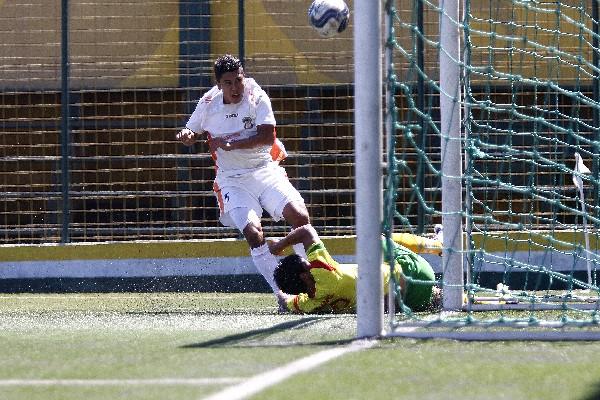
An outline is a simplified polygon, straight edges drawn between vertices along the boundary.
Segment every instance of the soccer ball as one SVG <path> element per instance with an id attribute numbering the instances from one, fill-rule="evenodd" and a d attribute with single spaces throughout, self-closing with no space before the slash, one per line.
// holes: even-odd
<path id="1" fill-rule="evenodd" d="M 323 37 L 332 37 L 346 29 L 349 18 L 349 10 L 347 4 L 342 0 L 314 0 L 308 10 L 308 16 L 310 25 Z"/>

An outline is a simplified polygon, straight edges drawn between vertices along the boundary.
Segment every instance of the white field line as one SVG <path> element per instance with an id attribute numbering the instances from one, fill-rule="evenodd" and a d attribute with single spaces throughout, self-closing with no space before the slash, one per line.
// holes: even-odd
<path id="1" fill-rule="evenodd" d="M 244 399 L 295 375 L 312 369 L 331 360 L 341 356 L 345 354 L 369 348 L 378 342 L 375 340 L 357 340 L 346 346 L 325 350 L 300 359 L 283 366 L 254 376 L 236 385 L 230 387 L 205 398 L 202 400 L 239 400 Z"/>
<path id="2" fill-rule="evenodd" d="M 103 293 L 99 295 L 95 294 L 91 294 L 87 296 L 78 294 L 58 293 L 54 296 L 40 295 L 34 295 L 6 294 L 0 295 L 0 300 L 24 300 L 47 299 L 59 299 L 64 298 L 93 300 L 106 298 L 115 299 L 138 299 L 142 298 L 147 299 L 164 299 L 166 296 L 156 295 L 150 295 L 140 292 L 140 295 L 123 295 L 107 293 Z M 223 294 L 221 293 L 216 294 L 208 293 L 203 293 L 205 298 L 232 299 L 239 298 L 239 296 Z M 245 293 L 243 297 L 255 297 L 259 298 L 270 293 Z"/>
<path id="3" fill-rule="evenodd" d="M 163 379 L 8 379 L 0 380 L 0 387 L 3 386 L 115 386 L 138 385 L 188 385 L 199 386 L 229 384 L 234 384 L 243 380 L 240 378 L 201 378 L 197 379 L 173 378 L 167 378 Z"/>

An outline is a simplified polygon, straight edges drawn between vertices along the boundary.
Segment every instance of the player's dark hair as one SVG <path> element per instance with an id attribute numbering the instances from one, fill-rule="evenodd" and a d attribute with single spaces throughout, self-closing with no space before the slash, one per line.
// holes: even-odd
<path id="1" fill-rule="evenodd" d="M 279 288 L 285 293 L 295 295 L 302 293 L 307 293 L 307 287 L 300 277 L 300 274 L 305 272 L 304 263 L 301 257 L 295 253 L 282 259 L 279 263 L 274 272 L 274 279 Z"/>
<path id="2" fill-rule="evenodd" d="M 227 72 L 238 71 L 238 69 L 242 68 L 242 64 L 240 60 L 236 57 L 230 54 L 226 54 L 216 59 L 214 66 L 214 72 L 216 80 L 220 81 L 221 77 Z"/>

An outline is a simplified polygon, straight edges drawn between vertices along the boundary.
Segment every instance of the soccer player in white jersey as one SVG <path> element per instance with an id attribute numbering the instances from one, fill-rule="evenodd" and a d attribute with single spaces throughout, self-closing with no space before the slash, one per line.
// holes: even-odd
<path id="1" fill-rule="evenodd" d="M 276 295 L 279 290 L 273 279 L 273 272 L 279 263 L 271 253 L 265 240 L 261 224 L 263 209 L 269 213 L 276 222 L 283 218 L 295 229 L 309 223 L 308 211 L 300 194 L 290 183 L 284 170 L 278 163 L 287 156 L 284 147 L 276 137 L 275 127 L 276 123 L 269 97 L 253 79 L 245 77 L 241 61 L 232 55 L 225 55 L 215 60 L 214 71 L 217 84 L 202 97 L 186 125 L 176 136 L 187 146 L 193 145 L 201 134 L 206 133 L 211 154 L 216 164 L 216 175 L 213 187 L 220 209 L 220 220 L 223 225 L 240 229 L 248 243 L 254 264 L 267 281 Z"/>

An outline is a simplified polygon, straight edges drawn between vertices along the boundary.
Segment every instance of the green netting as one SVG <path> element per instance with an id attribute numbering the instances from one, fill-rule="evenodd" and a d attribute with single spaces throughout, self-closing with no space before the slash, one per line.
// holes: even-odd
<path id="1" fill-rule="evenodd" d="M 598 326 L 600 319 L 599 287 L 600 269 L 599 245 L 600 209 L 600 117 L 598 21 L 597 1 L 465 1 L 461 5 L 462 20 L 454 22 L 461 35 L 461 56 L 453 62 L 461 78 L 462 96 L 455 105 L 462 108 L 463 216 L 466 302 L 462 313 L 416 314 L 402 305 L 391 325 L 397 327 L 409 321 L 442 321 L 448 326 Z M 440 163 L 443 141 L 440 125 L 440 70 L 439 53 L 446 50 L 440 45 L 439 20 L 448 2 L 412 1 L 388 1 L 386 6 L 387 32 L 387 118 L 391 131 L 387 132 L 387 163 L 384 233 L 389 239 L 395 230 L 427 234 L 443 219 L 441 204 L 443 197 Z M 428 259 L 436 269 L 439 287 L 445 286 L 439 259 Z M 385 257 L 392 263 L 391 253 Z"/>

